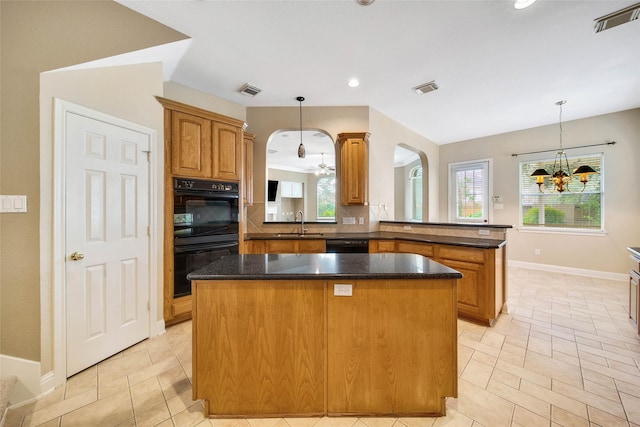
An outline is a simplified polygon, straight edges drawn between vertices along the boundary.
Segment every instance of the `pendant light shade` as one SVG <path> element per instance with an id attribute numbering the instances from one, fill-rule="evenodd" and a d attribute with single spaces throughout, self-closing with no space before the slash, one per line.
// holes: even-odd
<path id="1" fill-rule="evenodd" d="M 303 132 L 302 131 L 302 103 L 305 99 L 304 97 L 300 96 L 295 99 L 299 102 L 299 113 L 300 135 L 300 143 L 298 147 L 298 158 L 305 158 L 306 152 L 302 139 Z"/>

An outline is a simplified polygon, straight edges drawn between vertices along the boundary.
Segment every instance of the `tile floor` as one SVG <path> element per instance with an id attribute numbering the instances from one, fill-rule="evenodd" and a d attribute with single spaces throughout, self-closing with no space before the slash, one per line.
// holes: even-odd
<path id="1" fill-rule="evenodd" d="M 37 401 L 8 411 L 5 426 L 154 426 L 317 427 L 336 427 L 511 426 L 640 426 L 640 340 L 628 316 L 627 283 L 515 268 L 509 268 L 511 314 L 501 316 L 491 329 L 459 320 L 459 398 L 447 400 L 447 416 L 440 418 L 339 418 L 212 420 L 204 418 L 202 402 L 191 401 L 191 337 L 190 322 L 169 327 L 164 335 L 138 344 L 70 378 L 66 385 Z"/>

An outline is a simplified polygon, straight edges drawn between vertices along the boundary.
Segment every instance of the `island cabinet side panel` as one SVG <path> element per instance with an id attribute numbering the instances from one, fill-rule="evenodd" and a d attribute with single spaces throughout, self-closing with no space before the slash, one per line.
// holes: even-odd
<path id="1" fill-rule="evenodd" d="M 378 280 L 329 282 L 327 296 L 327 361 L 328 415 L 445 415 L 445 397 L 457 397 L 457 325 L 456 280 L 436 279 L 432 280 Z M 334 296 L 333 285 L 338 284 L 352 284 L 352 296 Z"/>
<path id="2" fill-rule="evenodd" d="M 193 325 L 194 353 L 193 362 L 194 398 L 205 400 L 206 415 L 213 417 L 241 417 L 302 415 L 306 416 L 323 415 L 325 402 L 324 374 L 325 348 L 324 320 L 325 304 L 325 284 L 321 281 L 223 281 L 194 281 L 195 292 Z"/>

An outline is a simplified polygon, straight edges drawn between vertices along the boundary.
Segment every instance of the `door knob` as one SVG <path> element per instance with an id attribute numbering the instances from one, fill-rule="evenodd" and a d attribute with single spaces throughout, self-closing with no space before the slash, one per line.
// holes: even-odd
<path id="1" fill-rule="evenodd" d="M 70 256 L 71 260 L 72 260 L 76 261 L 81 260 L 84 258 L 84 254 L 82 253 L 77 252 L 73 252 Z"/>

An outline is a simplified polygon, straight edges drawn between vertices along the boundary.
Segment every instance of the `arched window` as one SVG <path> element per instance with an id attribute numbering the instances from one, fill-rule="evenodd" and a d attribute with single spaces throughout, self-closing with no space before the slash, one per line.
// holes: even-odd
<path id="1" fill-rule="evenodd" d="M 411 220 L 422 221 L 422 175 L 423 169 L 421 165 L 413 168 L 410 173 L 411 201 Z"/>
<path id="2" fill-rule="evenodd" d="M 317 190 L 317 221 L 335 221 L 336 206 L 335 204 L 336 198 L 336 189 L 335 176 L 326 176 L 318 179 L 316 188 Z"/>

